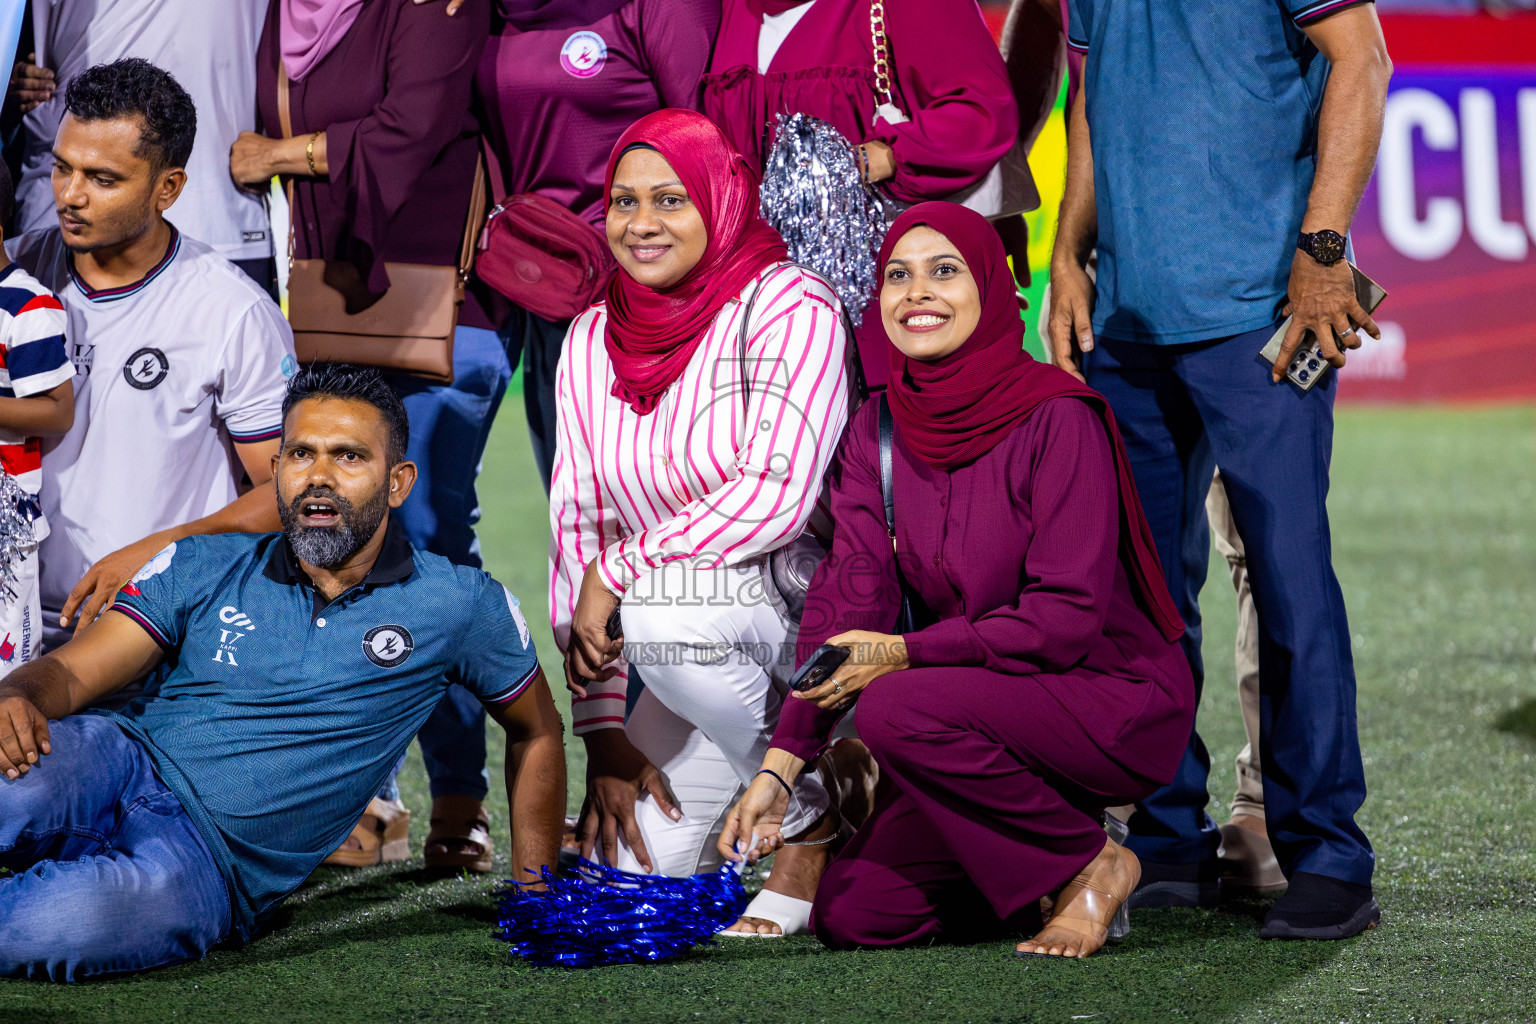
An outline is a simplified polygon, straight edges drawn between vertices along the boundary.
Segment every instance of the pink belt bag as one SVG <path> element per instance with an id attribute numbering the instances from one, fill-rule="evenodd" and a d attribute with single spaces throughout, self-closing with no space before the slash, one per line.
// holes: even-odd
<path id="1" fill-rule="evenodd" d="M 475 269 L 481 280 L 524 309 L 550 321 L 571 320 L 602 296 L 617 265 L 605 238 L 583 219 L 552 200 L 537 194 L 528 193 L 508 196 L 491 211 L 481 238 Z"/>

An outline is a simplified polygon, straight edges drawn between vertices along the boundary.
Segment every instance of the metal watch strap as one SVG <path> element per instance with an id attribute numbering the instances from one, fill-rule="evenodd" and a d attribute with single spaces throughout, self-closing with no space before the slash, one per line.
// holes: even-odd
<path id="1" fill-rule="evenodd" d="M 1302 232 L 1298 234 L 1297 248 L 1304 252 L 1319 263 L 1326 266 L 1332 266 L 1345 258 L 1346 250 L 1345 236 L 1330 229 L 1322 229 L 1316 232 Z M 1317 238 L 1324 233 L 1338 239 L 1338 253 L 1331 259 L 1325 259 L 1317 253 Z"/>

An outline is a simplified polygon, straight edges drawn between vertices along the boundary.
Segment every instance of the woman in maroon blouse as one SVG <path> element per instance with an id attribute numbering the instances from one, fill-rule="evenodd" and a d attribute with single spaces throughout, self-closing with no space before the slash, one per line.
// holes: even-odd
<path id="1" fill-rule="evenodd" d="M 490 32 L 490 0 L 444 5 L 413 0 L 272 0 L 257 54 L 257 103 L 264 135 L 243 134 L 232 152 L 231 169 L 237 182 L 264 190 L 275 172 L 293 182 L 294 256 L 351 262 L 375 294 L 389 289 L 386 262 L 455 266 L 459 257 L 480 150 L 479 126 L 472 109 L 473 77 Z M 464 565 L 480 565 L 473 527 L 479 515 L 474 480 L 494 414 L 512 373 L 496 332 L 460 323 L 454 337 L 454 382 L 443 386 L 396 374 L 390 379 L 406 405 L 411 428 L 407 456 L 419 465 L 418 487 L 398 513 L 413 544 Z M 435 804 L 425 855 L 429 866 L 490 872 L 493 852 L 483 802 L 486 793 L 484 717 L 479 702 L 462 687 L 452 687 L 420 735 Z M 405 859 L 408 816 L 391 779 L 332 863 L 358 865 Z M 280 139 L 279 60 L 289 77 L 292 139 Z"/>
<path id="2" fill-rule="evenodd" d="M 475 77 L 476 95 L 485 113 L 486 142 L 496 159 L 491 189 L 497 199 L 530 192 L 553 200 L 592 224 L 595 237 L 603 237 L 608 197 L 603 194 L 605 167 L 615 140 L 639 118 L 662 108 L 698 109 L 701 78 L 707 67 L 720 12 L 720 0 L 494 0 L 498 15 Z M 556 445 L 555 370 L 571 319 L 552 321 L 517 307 L 478 280 L 473 284 L 479 307 L 466 310 L 465 323 L 499 330 L 514 364 L 523 359 L 525 405 L 537 464 L 548 492 Z"/>
<path id="3" fill-rule="evenodd" d="M 901 203 L 913 203 L 944 198 L 981 181 L 1018 138 L 1018 109 L 1002 58 L 973 0 L 891 0 L 881 3 L 888 42 L 891 89 L 896 111 L 881 107 L 885 97 L 877 95 L 871 9 L 878 0 L 726 0 L 709 73 L 704 79 L 704 112 L 722 127 L 735 148 L 761 167 L 778 113 L 802 112 L 827 121 L 868 156 L 868 178 Z M 884 386 L 887 342 L 872 308 L 857 335 L 867 381 L 873 386 Z"/>
<path id="4" fill-rule="evenodd" d="M 833 495 L 834 547 L 811 584 L 799 638 L 801 661 L 825 642 L 851 647 L 853 653 L 828 681 L 787 701 L 763 768 L 728 820 L 720 845 L 728 857 L 739 837 L 754 857 L 782 845 L 778 822 L 787 802 L 777 778 L 791 779 L 822 750 L 835 723 L 857 700 L 856 727 L 882 770 L 881 791 L 871 816 L 821 877 L 811 921 L 819 937 L 832 947 L 904 945 L 1036 925 L 1040 898 L 1055 893 L 1054 916 L 1020 952 L 1084 957 L 1104 943 L 1111 920 L 1140 877 L 1135 856 L 1107 839 L 1096 816 L 1104 807 L 1131 803 L 1172 777 L 1192 723 L 1194 683 L 1177 641 L 1184 630 L 1165 587 L 1113 416 L 1097 393 L 1024 353 L 1018 309 L 1001 242 L 984 218 L 950 203 L 926 203 L 898 217 L 882 250 L 881 318 L 890 337 L 895 543 L 887 535 L 881 484 L 878 400 L 860 410 L 840 449 Z M 918 600 L 918 629 L 895 636 L 901 578 Z"/>

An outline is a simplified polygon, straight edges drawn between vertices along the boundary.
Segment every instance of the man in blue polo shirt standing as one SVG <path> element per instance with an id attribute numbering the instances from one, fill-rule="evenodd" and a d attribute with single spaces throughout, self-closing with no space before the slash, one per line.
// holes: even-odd
<path id="1" fill-rule="evenodd" d="M 450 683 L 475 693 L 508 735 L 507 788 L 512 800 L 512 877 L 555 863 L 566 799 L 562 728 L 516 599 L 488 574 L 412 548 L 391 515 L 412 489 L 416 467 L 403 459 L 408 428 L 402 403 L 375 369 L 319 365 L 293 377 L 284 402 L 282 445 L 273 462 L 283 533 L 194 536 L 166 547 L 123 588 L 111 610 L 76 638 L 0 681 L 0 864 L 15 874 L 0 880 L 0 974 L 69 980 L 152 967 L 199 956 L 225 939 L 248 940 L 347 834 Z M 147 673 L 155 673 L 146 695 L 120 713 L 81 710 Z"/>
<path id="2" fill-rule="evenodd" d="M 1069 45 L 1086 56 L 1083 83 L 1070 112 L 1068 175 L 1051 269 L 1050 330 L 1053 360 L 1104 394 L 1120 423 L 1168 583 L 1189 628 L 1184 643 L 1198 682 L 1203 677 L 1197 597 L 1206 575 L 1210 541 L 1204 503 L 1217 464 L 1246 553 L 1260 624 L 1260 743 L 1266 835 L 1290 884 L 1260 930 L 1266 938 L 1341 938 L 1374 926 L 1381 914 L 1372 896 L 1373 852 L 1354 818 L 1366 795 L 1355 708 L 1355 679 L 1342 592 L 1332 568 L 1326 505 L 1336 373 L 1306 391 L 1282 379 L 1294 353 L 1311 332 L 1334 367 L 1376 327 L 1356 300 L 1344 242 L 1379 146 L 1390 64 L 1372 4 L 1359 0 L 1287 0 L 1266 4 L 1189 0 L 1070 0 Z M 1199 905 L 1217 898 L 1219 833 L 1206 811 L 1209 756 L 1195 733 L 1175 781 L 1137 806 L 1129 843 L 1144 869 L 1130 906 Z M 1294 319 L 1273 368 L 1258 355 L 1284 316 Z M 1086 263 L 1097 250 L 1097 278 L 1090 282 Z"/>

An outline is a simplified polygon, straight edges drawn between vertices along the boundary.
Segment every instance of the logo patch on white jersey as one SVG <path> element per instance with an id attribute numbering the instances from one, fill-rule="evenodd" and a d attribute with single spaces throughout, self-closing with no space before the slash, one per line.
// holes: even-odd
<path id="1" fill-rule="evenodd" d="M 530 631 L 525 618 L 520 610 L 520 601 L 503 585 L 504 593 L 507 599 L 509 610 L 517 628 L 522 645 L 525 650 L 530 646 Z"/>
<path id="2" fill-rule="evenodd" d="M 132 387 L 141 390 L 151 390 L 160 384 L 168 374 L 169 366 L 168 359 L 160 349 L 145 347 L 136 351 L 125 363 L 123 371 L 125 379 Z"/>
<path id="3" fill-rule="evenodd" d="M 95 348 L 93 344 L 78 342 L 71 340 L 68 345 L 71 360 L 77 376 L 89 376 L 93 365 Z"/>

